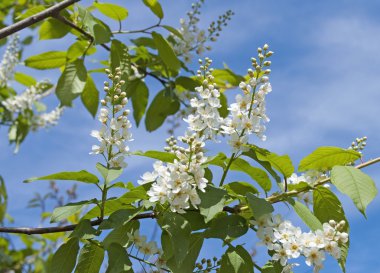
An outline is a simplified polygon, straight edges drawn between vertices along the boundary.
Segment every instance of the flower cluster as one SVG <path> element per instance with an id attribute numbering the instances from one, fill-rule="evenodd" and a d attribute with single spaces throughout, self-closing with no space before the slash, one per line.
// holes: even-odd
<path id="1" fill-rule="evenodd" d="M 19 95 L 13 96 L 8 98 L 2 102 L 2 105 L 10 112 L 14 114 L 24 114 L 28 116 L 31 111 L 34 114 L 31 116 L 30 125 L 32 130 L 35 131 L 41 128 L 47 128 L 56 125 L 61 116 L 63 112 L 64 108 L 59 106 L 53 110 L 49 112 L 43 112 L 45 107 L 40 101 L 45 97 L 51 94 L 53 90 L 49 81 L 44 80 L 36 83 L 36 84 L 27 88 L 24 92 Z"/>
<path id="2" fill-rule="evenodd" d="M 177 158 L 173 163 L 164 163 L 161 161 L 154 162 L 154 172 L 145 172 L 139 181 L 139 185 L 154 181 L 148 193 L 151 202 L 159 202 L 163 204 L 167 202 L 170 204 L 170 208 L 173 212 L 184 213 L 186 209 L 190 208 L 190 204 L 196 208 L 200 203 L 200 199 L 197 190 L 205 191 L 208 181 L 205 177 L 205 167 L 201 165 L 208 159 L 204 155 L 203 147 L 205 145 L 202 139 L 196 136 L 198 135 L 189 133 L 185 136 L 177 138 L 189 147 L 184 148 L 177 145 L 177 141 L 172 137 L 167 140 L 168 146 L 165 150 L 175 154 Z"/>
<path id="3" fill-rule="evenodd" d="M 1 62 L 0 65 L 0 86 L 6 86 L 8 81 L 12 79 L 14 73 L 14 69 L 15 67 L 19 62 L 19 37 L 17 34 L 10 37 L 10 41 L 7 46 Z"/>
<path id="4" fill-rule="evenodd" d="M 101 130 L 93 130 L 90 135 L 94 137 L 100 142 L 100 145 L 93 145 L 90 154 L 102 154 L 107 162 L 107 167 L 118 168 L 124 168 L 128 165 L 125 162 L 125 157 L 129 152 L 129 148 L 126 144 L 127 141 L 132 141 L 132 135 L 130 131 L 131 123 L 128 118 L 130 111 L 123 109 L 128 102 L 125 92 L 121 90 L 121 86 L 126 83 L 120 79 L 122 74 L 120 68 L 116 68 L 114 76 L 108 69 L 106 72 L 112 81 L 112 85 L 111 87 L 108 81 L 104 82 L 104 90 L 106 94 L 104 99 L 101 100 L 102 108 L 100 109 L 98 118 L 102 125 Z"/>
<path id="5" fill-rule="evenodd" d="M 18 113 L 23 112 L 26 110 L 32 110 L 35 103 L 45 97 L 49 95 L 52 91 L 52 89 L 49 89 L 50 83 L 47 81 L 41 81 L 26 89 L 22 94 L 10 97 L 2 102 L 3 106 L 9 111 L 13 113 Z"/>
<path id="6" fill-rule="evenodd" d="M 31 129 L 35 131 L 41 128 L 46 128 L 51 127 L 57 125 L 58 121 L 62 115 L 64 110 L 64 107 L 59 107 L 59 106 L 50 112 L 39 115 L 34 116 L 33 120 L 32 121 Z"/>
<path id="7" fill-rule="evenodd" d="M 362 152 L 364 149 L 367 143 L 366 144 L 367 138 L 366 136 L 361 138 L 356 138 L 354 142 L 352 142 L 351 146 L 348 148 L 351 149 L 360 153 L 362 153 Z"/>
<path id="8" fill-rule="evenodd" d="M 192 10 L 187 13 L 188 19 L 180 19 L 180 27 L 179 31 L 182 37 L 173 36 L 174 40 L 173 48 L 177 55 L 182 55 L 185 61 L 186 62 L 190 62 L 192 58 L 192 51 L 196 50 L 195 51 L 197 55 L 202 54 L 205 50 L 209 50 L 212 48 L 205 45 L 207 41 L 216 41 L 217 37 L 219 36 L 223 26 L 226 26 L 228 21 L 229 21 L 234 13 L 230 10 L 220 16 L 217 21 L 211 23 L 208 29 L 208 33 L 204 30 L 199 29 L 198 25 L 200 12 L 201 7 L 205 0 L 201 0 L 192 4 Z"/>
<path id="9" fill-rule="evenodd" d="M 188 115 L 187 119 L 183 119 L 189 124 L 189 129 L 198 133 L 198 135 L 202 136 L 206 139 L 211 139 L 215 140 L 216 136 L 220 129 L 223 123 L 223 119 L 220 115 L 218 110 L 221 106 L 219 97 L 221 93 L 217 90 L 216 85 L 213 81 L 212 69 L 208 69 L 212 62 L 212 59 L 206 58 L 205 61 L 205 65 L 200 59 L 199 61 L 201 65 L 198 71 L 198 78 L 203 79 L 202 86 L 200 86 L 195 89 L 200 98 L 194 97 L 189 101 L 195 113 Z"/>
<path id="10" fill-rule="evenodd" d="M 132 247 L 136 247 L 137 249 L 137 254 L 141 253 L 142 254 L 144 255 L 144 259 L 145 259 L 146 255 L 148 260 L 155 255 L 157 255 L 154 262 L 155 265 L 159 270 L 165 266 L 165 261 L 162 259 L 163 251 L 157 247 L 157 245 L 155 241 L 147 242 L 146 236 L 144 236 L 140 235 L 139 230 L 136 230 L 132 233 L 128 232 L 127 235 L 129 239 L 129 243 L 130 241 L 132 243 Z M 131 247 L 131 251 L 132 253 L 132 249 Z"/>
<path id="11" fill-rule="evenodd" d="M 325 251 L 338 260 L 341 256 L 340 245 L 348 242 L 348 234 L 343 231 L 346 225 L 345 220 L 337 223 L 333 220 L 323 224 L 323 230 L 317 230 L 314 232 L 304 232 L 298 227 L 293 226 L 290 221 L 283 221 L 280 215 L 274 216 L 267 214 L 258 219 L 251 222 L 257 229 L 257 235 L 261 241 L 259 244 L 265 245 L 273 254 L 272 259 L 280 262 L 282 266 L 286 266 L 289 259 L 295 259 L 303 255 L 306 259 L 306 265 L 314 267 L 314 272 L 318 272 L 323 266 L 323 262 L 325 259 Z"/>
<path id="12" fill-rule="evenodd" d="M 259 61 L 252 57 L 252 65 L 255 70 L 249 69 L 248 71 L 249 79 L 248 84 L 242 81 L 239 86 L 243 92 L 242 96 L 239 93 L 236 97 L 236 102 L 229 106 L 230 116 L 225 119 L 222 132 L 231 136 L 229 143 L 235 153 L 239 151 L 244 151 L 249 148 L 244 146 L 248 141 L 248 136 L 251 134 L 255 134 L 263 140 L 267 139 L 264 134 L 266 127 L 262 124 L 265 122 L 269 122 L 269 118 L 266 116 L 265 97 L 272 90 L 268 75 L 270 74 L 271 70 L 269 69 L 271 62 L 266 60 L 274 53 L 272 51 L 268 51 L 269 46 L 265 44 L 263 48 L 258 48 L 258 55 Z"/>

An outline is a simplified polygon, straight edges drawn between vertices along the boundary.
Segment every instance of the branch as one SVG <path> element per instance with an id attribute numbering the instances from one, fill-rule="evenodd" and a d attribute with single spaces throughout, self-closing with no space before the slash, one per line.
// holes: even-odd
<path id="1" fill-rule="evenodd" d="M 28 27 L 49 17 L 56 15 L 62 10 L 75 3 L 75 2 L 79 2 L 81 0 L 65 0 L 61 2 L 38 13 L 32 16 L 1 29 L 0 32 L 0 39 L 4 38 L 16 32 Z"/>
<path id="2" fill-rule="evenodd" d="M 34 234 L 42 234 L 53 233 L 62 232 L 73 231 L 76 227 L 79 224 L 74 224 L 70 225 L 54 227 L 33 228 L 27 227 L 0 227 L 0 233 L 14 233 L 31 235 Z M 149 218 L 156 218 L 156 214 L 154 212 L 151 212 L 147 213 L 143 213 L 138 215 L 131 219 L 134 220 Z M 103 222 L 103 220 L 99 219 L 91 221 L 91 226 L 97 226 Z"/>
<path id="3" fill-rule="evenodd" d="M 73 224 L 71 225 L 56 227 L 31 228 L 27 227 L 0 227 L 0 233 L 15 233 L 31 235 L 34 234 L 42 234 L 62 232 L 73 231 L 78 224 Z M 280 194 L 271 196 L 265 199 L 269 202 L 274 203 L 281 202 L 284 198 L 296 195 L 300 193 L 305 192 L 311 190 L 306 188 L 307 189 L 295 190 L 290 191 Z M 238 213 L 247 209 L 248 209 L 248 206 L 238 206 L 240 205 L 234 207 L 224 206 L 223 211 L 231 213 Z M 135 220 L 151 218 L 157 218 L 158 215 L 154 212 L 147 212 L 135 216 L 130 220 Z M 355 166 L 357 169 L 361 169 L 367 167 L 376 163 L 380 162 L 380 157 L 376 158 Z M 330 178 L 328 177 L 314 184 L 314 188 L 315 187 L 322 185 L 330 181 Z M 104 221 L 100 219 L 91 221 L 91 226 L 97 226 Z"/>
<path id="4" fill-rule="evenodd" d="M 276 203 L 282 201 L 284 198 L 292 196 L 297 195 L 300 193 L 309 191 L 311 189 L 307 188 L 303 188 L 305 189 L 298 190 L 294 190 L 290 191 L 277 195 L 273 195 L 265 199 L 268 201 L 272 203 Z M 373 159 L 358 165 L 354 167 L 360 169 L 367 167 L 376 163 L 380 162 L 380 157 Z M 314 188 L 318 186 L 324 185 L 324 184 L 329 182 L 330 181 L 330 177 L 328 177 L 318 182 L 313 185 Z"/>

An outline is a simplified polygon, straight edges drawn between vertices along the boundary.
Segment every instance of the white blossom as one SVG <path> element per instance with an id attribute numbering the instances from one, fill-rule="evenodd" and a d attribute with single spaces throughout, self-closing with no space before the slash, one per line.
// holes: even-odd
<path id="1" fill-rule="evenodd" d="M 342 231 L 345 225 L 344 221 L 337 223 L 333 220 L 323 224 L 323 229 L 312 232 L 302 232 L 300 228 L 294 226 L 290 221 L 282 220 L 280 215 L 273 216 L 270 214 L 261 216 L 258 220 L 251 220 L 251 224 L 255 226 L 257 231 L 257 237 L 261 240 L 258 244 L 267 246 L 268 250 L 273 250 L 273 260 L 278 261 L 285 267 L 289 266 L 289 270 L 284 272 L 288 272 L 296 264 L 287 264 L 289 259 L 296 259 L 302 256 L 306 257 L 305 262 L 308 266 L 314 266 L 314 272 L 318 272 L 323 266 L 323 262 L 325 259 L 325 252 L 329 253 L 333 258 L 339 259 L 341 255 L 340 247 L 342 243 L 347 242 L 348 238 L 348 234 Z"/>
<path id="2" fill-rule="evenodd" d="M 13 78 L 15 66 L 19 63 L 19 38 L 18 33 L 14 35 L 10 36 L 10 40 L 7 45 L 6 49 L 0 64 L 0 86 L 6 86 L 9 80 Z"/>
<path id="3" fill-rule="evenodd" d="M 93 145 L 90 154 L 101 154 L 106 158 L 108 167 L 117 168 L 126 168 L 125 156 L 129 155 L 129 147 L 126 142 L 133 141 L 130 129 L 132 126 L 128 118 L 129 110 L 123 110 L 128 101 L 126 97 L 126 93 L 121 91 L 121 87 L 124 83 L 124 81 L 120 80 L 121 74 L 121 69 L 116 67 L 116 75 L 114 76 L 109 73 L 109 77 L 113 80 L 113 87 L 109 89 L 109 83 L 105 82 L 104 90 L 106 93 L 105 99 L 101 101 L 103 107 L 99 110 L 98 119 L 102 124 L 100 131 L 93 130 L 90 135 L 98 140 L 101 143 L 97 145 Z"/>

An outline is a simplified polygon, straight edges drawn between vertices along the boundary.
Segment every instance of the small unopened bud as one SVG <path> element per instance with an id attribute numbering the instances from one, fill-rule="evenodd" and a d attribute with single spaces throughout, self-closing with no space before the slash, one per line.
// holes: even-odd
<path id="1" fill-rule="evenodd" d="M 128 103 L 128 99 L 127 98 L 123 98 L 121 102 L 122 105 L 126 105 Z"/>
<path id="2" fill-rule="evenodd" d="M 265 56 L 268 57 L 272 56 L 274 52 L 270 51 L 268 52 L 267 52 Z"/>
<path id="3" fill-rule="evenodd" d="M 268 44 L 265 44 L 263 47 L 264 50 L 268 50 L 269 46 Z"/>
<path id="4" fill-rule="evenodd" d="M 120 85 L 124 85 L 125 83 L 125 81 L 124 80 L 120 80 L 119 84 L 120 82 Z"/>

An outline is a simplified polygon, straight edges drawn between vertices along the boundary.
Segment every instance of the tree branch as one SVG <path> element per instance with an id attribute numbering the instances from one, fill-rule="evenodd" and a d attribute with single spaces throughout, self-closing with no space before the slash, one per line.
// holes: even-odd
<path id="1" fill-rule="evenodd" d="M 32 16 L 1 29 L 0 32 L 0 39 L 4 38 L 16 32 L 28 27 L 49 17 L 56 15 L 62 10 L 75 3 L 81 1 L 79 0 L 65 0 L 36 14 Z"/>
<path id="2" fill-rule="evenodd" d="M 52 233 L 63 232 L 72 231 L 76 228 L 77 224 L 74 224 L 70 225 L 54 227 L 30 228 L 31 227 L 0 227 L 0 233 L 14 233 L 31 235 L 34 234 L 43 234 Z M 135 220 L 149 218 L 156 218 L 156 214 L 153 212 L 149 212 L 147 213 L 143 213 L 135 216 L 132 220 Z M 103 222 L 103 220 L 99 219 L 91 221 L 91 226 L 97 226 Z"/>

